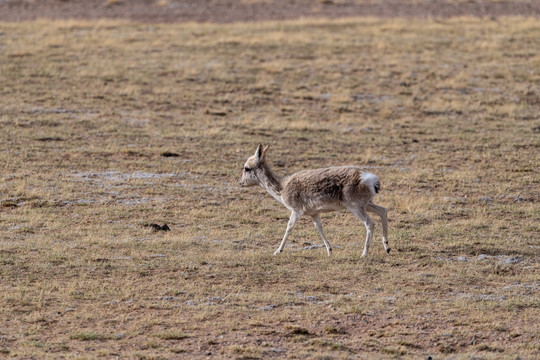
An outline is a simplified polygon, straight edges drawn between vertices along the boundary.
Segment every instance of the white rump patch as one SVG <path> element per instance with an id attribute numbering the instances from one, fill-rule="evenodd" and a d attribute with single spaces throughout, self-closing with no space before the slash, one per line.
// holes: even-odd
<path id="1" fill-rule="evenodd" d="M 375 174 L 368 172 L 363 172 L 361 175 L 361 183 L 367 185 L 373 193 L 373 194 L 377 194 L 380 187 L 380 183 L 378 178 Z"/>

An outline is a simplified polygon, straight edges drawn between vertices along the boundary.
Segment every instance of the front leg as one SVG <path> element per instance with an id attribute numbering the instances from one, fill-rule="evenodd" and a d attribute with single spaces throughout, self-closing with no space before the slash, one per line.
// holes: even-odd
<path id="1" fill-rule="evenodd" d="M 290 217 L 285 234 L 279 247 L 274 253 L 274 255 L 277 255 L 282 252 L 287 240 L 288 236 L 289 236 L 292 229 L 295 225 L 298 220 L 302 215 L 302 213 L 293 210 Z"/>
<path id="2" fill-rule="evenodd" d="M 322 238 L 327 250 L 328 256 L 331 256 L 332 253 L 332 249 L 330 244 L 327 240 L 323 231 L 321 218 L 319 214 L 312 216 L 314 224 L 316 228 L 320 234 Z"/>

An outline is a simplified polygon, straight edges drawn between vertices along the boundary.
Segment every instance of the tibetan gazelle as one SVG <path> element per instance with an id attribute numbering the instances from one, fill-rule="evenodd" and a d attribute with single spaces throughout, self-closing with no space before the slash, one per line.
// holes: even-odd
<path id="1" fill-rule="evenodd" d="M 304 170 L 293 174 L 287 177 L 282 177 L 273 172 L 266 160 L 268 146 L 259 145 L 254 155 L 247 159 L 239 183 L 241 187 L 249 187 L 259 185 L 291 211 L 290 217 L 285 234 L 278 249 L 275 251 L 274 255 L 281 253 L 292 230 L 299 218 L 304 214 L 312 217 L 315 226 L 322 238 L 329 256 L 333 251 L 323 231 L 320 214 L 321 213 L 347 209 L 360 219 L 366 226 L 367 234 L 362 257 L 367 255 L 371 244 L 374 227 L 374 222 L 366 212 L 370 211 L 381 217 L 383 232 L 383 243 L 386 253 L 391 252 L 388 243 L 388 232 L 387 209 L 372 202 L 380 187 L 380 183 L 376 175 L 362 171 L 360 167 L 351 166 L 333 167 L 311 170 Z"/>

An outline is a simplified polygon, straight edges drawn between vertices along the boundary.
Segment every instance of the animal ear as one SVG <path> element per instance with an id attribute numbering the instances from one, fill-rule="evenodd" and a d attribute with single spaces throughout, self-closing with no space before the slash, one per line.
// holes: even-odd
<path id="1" fill-rule="evenodd" d="M 257 162 L 260 162 L 263 158 L 263 149 L 261 143 L 257 148 L 256 153 L 255 151 L 255 156 L 257 160 Z"/>
<path id="2" fill-rule="evenodd" d="M 267 152 L 269 148 L 269 145 L 266 145 L 262 151 L 262 159 L 264 160 L 266 157 Z"/>

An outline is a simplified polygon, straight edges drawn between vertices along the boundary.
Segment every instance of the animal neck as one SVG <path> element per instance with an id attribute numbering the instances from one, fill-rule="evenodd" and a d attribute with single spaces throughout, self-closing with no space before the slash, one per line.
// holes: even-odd
<path id="1" fill-rule="evenodd" d="M 280 202 L 282 202 L 281 197 L 282 187 L 282 183 L 283 177 L 276 174 L 266 163 L 262 165 L 263 175 L 259 180 L 260 185 L 273 197 Z"/>

